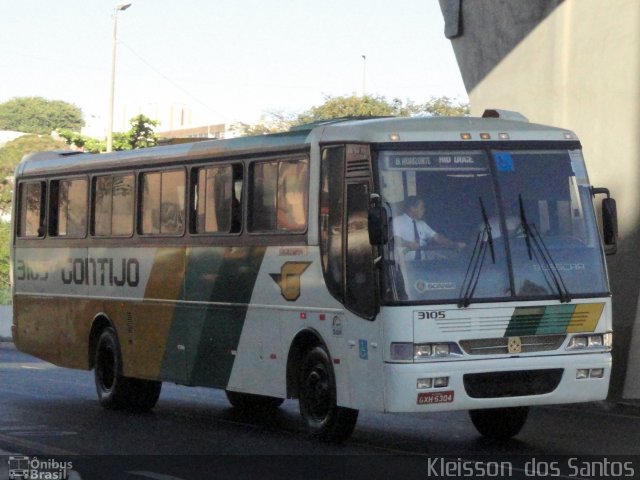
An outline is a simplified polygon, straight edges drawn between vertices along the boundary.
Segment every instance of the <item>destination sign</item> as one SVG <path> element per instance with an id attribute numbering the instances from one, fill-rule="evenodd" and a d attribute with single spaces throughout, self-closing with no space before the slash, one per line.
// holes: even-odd
<path id="1" fill-rule="evenodd" d="M 470 152 L 387 152 L 384 156 L 384 163 L 387 169 L 392 170 L 434 170 L 457 171 L 483 171 L 487 169 L 487 164 L 486 155 L 482 152 L 476 151 Z"/>

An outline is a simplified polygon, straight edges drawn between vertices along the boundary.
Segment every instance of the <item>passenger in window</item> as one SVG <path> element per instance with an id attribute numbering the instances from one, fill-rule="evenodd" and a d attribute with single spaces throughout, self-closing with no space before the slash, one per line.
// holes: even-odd
<path id="1" fill-rule="evenodd" d="M 423 249 L 432 241 L 441 246 L 461 250 L 465 248 L 466 243 L 453 241 L 432 229 L 423 219 L 426 209 L 424 201 L 416 196 L 410 196 L 405 200 L 404 207 L 404 214 L 399 217 L 394 218 L 392 224 L 396 247 L 403 251 L 406 260 L 424 260 Z"/>

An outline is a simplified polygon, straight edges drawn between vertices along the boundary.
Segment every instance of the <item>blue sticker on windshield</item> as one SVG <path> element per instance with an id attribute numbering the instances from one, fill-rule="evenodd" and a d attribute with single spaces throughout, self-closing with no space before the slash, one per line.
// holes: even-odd
<path id="1" fill-rule="evenodd" d="M 511 154 L 507 152 L 495 152 L 494 155 L 495 160 L 497 169 L 500 172 L 514 172 L 515 170 L 513 160 Z"/>

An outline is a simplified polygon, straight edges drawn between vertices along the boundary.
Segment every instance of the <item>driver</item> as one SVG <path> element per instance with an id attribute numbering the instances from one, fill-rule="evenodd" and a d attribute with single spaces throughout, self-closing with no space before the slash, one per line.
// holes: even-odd
<path id="1" fill-rule="evenodd" d="M 464 248 L 466 244 L 462 242 L 456 242 L 435 231 L 422 219 L 425 213 L 425 202 L 421 199 L 415 196 L 411 196 L 406 199 L 404 206 L 404 214 L 393 219 L 393 229 L 396 245 L 402 249 L 406 249 L 405 256 L 405 260 L 419 260 L 423 258 L 423 253 L 420 249 L 424 248 L 429 241 L 434 241 L 441 246 L 453 248 L 460 250 Z"/>

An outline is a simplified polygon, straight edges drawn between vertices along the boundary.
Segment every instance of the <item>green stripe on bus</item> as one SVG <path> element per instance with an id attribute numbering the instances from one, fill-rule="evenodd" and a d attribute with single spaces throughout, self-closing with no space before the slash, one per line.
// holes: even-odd
<path id="1" fill-rule="evenodd" d="M 507 337 L 511 336 L 534 335 L 536 332 L 545 312 L 545 306 L 540 307 L 520 307 L 516 308 L 505 333 Z"/>
<path id="2" fill-rule="evenodd" d="M 540 335 L 545 334 L 561 334 L 565 333 L 573 315 L 577 305 L 551 305 L 546 307 L 544 315 L 541 320 L 537 330 L 536 334 Z"/>
<path id="3" fill-rule="evenodd" d="M 182 384 L 225 387 L 229 379 L 248 307 L 266 249 L 266 247 L 195 247 L 188 250 L 182 300 L 189 302 L 215 302 L 223 305 L 209 305 L 193 303 L 181 303 L 176 306 L 162 366 L 162 375 L 171 378 L 180 377 Z"/>

